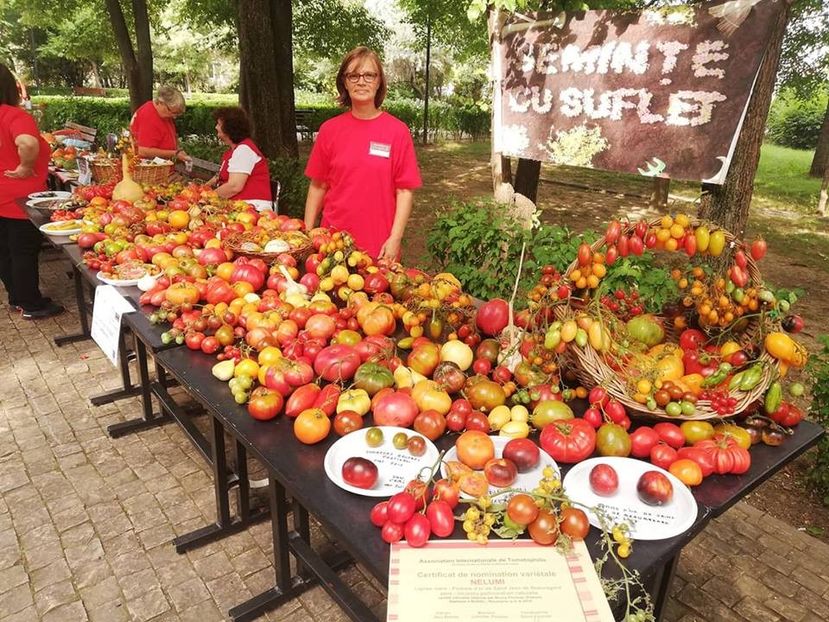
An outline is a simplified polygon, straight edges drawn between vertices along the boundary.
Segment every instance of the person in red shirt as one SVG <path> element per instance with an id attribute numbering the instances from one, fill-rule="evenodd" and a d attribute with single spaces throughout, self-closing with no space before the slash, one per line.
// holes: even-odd
<path id="1" fill-rule="evenodd" d="M 50 151 L 48 145 L 41 137 L 35 121 L 28 113 L 18 107 L 20 98 L 15 78 L 5 65 L 0 64 L 0 277 L 8 295 L 10 306 L 20 309 L 27 320 L 48 317 L 62 313 L 65 309 L 42 295 L 39 289 L 38 257 L 42 241 L 41 235 L 15 200 L 46 189 Z"/>
<path id="2" fill-rule="evenodd" d="M 184 150 L 179 148 L 176 129 L 174 119 L 184 113 L 185 107 L 184 97 L 178 89 L 170 86 L 161 86 L 154 100 L 144 103 L 135 111 L 130 124 L 130 131 L 134 142 L 137 148 L 137 155 L 143 158 L 150 159 L 157 157 L 173 160 L 179 160 L 186 161 L 191 159 Z"/>
<path id="3" fill-rule="evenodd" d="M 413 191 L 422 185 L 411 136 L 407 125 L 380 108 L 387 90 L 383 68 L 376 53 L 365 47 L 357 47 L 344 57 L 336 77 L 340 105 L 348 107 L 348 111 L 322 124 L 304 173 L 311 181 L 306 201 L 305 224 L 309 229 L 314 227 L 321 211 L 323 226 L 350 231 L 357 245 L 375 258 L 399 260 L 402 239 L 413 206 Z"/>
<path id="4" fill-rule="evenodd" d="M 258 211 L 273 210 L 273 200 L 267 159 L 251 139 L 250 123 L 247 115 L 241 107 L 225 107 L 215 110 L 213 115 L 216 120 L 216 130 L 219 139 L 231 147 L 223 155 L 218 175 L 209 181 L 209 185 L 218 185 L 216 190 L 219 196 L 226 199 L 243 200 L 254 206 Z"/>

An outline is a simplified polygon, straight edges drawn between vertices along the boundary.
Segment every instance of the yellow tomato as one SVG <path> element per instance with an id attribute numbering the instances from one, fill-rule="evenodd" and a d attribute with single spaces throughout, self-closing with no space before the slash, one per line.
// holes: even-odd
<path id="1" fill-rule="evenodd" d="M 768 334 L 765 339 L 764 343 L 766 351 L 773 357 L 780 360 L 788 363 L 792 363 L 795 356 L 796 346 L 795 342 L 785 333 L 777 331 Z"/>
<path id="2" fill-rule="evenodd" d="M 169 213 L 168 220 L 169 225 L 176 229 L 182 229 L 186 227 L 189 223 L 190 217 L 187 211 L 181 210 L 175 210 Z"/>
<path id="3" fill-rule="evenodd" d="M 749 433 L 746 429 L 736 425 L 730 424 L 724 424 L 714 428 L 715 433 L 727 436 L 732 437 L 739 446 L 747 450 L 751 448 L 751 437 Z"/>
<path id="4" fill-rule="evenodd" d="M 726 241 L 725 235 L 723 231 L 718 229 L 714 231 L 710 234 L 710 242 L 709 240 L 708 250 L 711 255 L 715 257 L 721 255 L 725 247 Z"/>
<path id="5" fill-rule="evenodd" d="M 741 346 L 737 342 L 733 341 L 726 341 L 720 348 L 720 354 L 724 357 L 729 356 L 735 352 L 741 350 Z"/>
<path id="6" fill-rule="evenodd" d="M 678 381 L 684 374 L 684 365 L 681 358 L 673 356 L 667 356 L 660 359 L 656 364 L 656 368 L 659 379 L 663 381 Z"/>
<path id="7" fill-rule="evenodd" d="M 346 281 L 346 285 L 352 290 L 357 291 L 362 290 L 364 284 L 364 280 L 362 276 L 356 273 L 354 274 L 350 274 Z"/>
<path id="8" fill-rule="evenodd" d="M 263 365 L 274 365 L 282 356 L 280 349 L 274 346 L 266 346 L 259 354 L 257 359 L 260 366 Z"/>
<path id="9" fill-rule="evenodd" d="M 215 275 L 224 280 L 230 282 L 231 276 L 235 268 L 234 264 L 230 262 L 225 262 L 218 265 L 215 271 Z"/>
<path id="10" fill-rule="evenodd" d="M 236 366 L 234 370 L 234 376 L 237 377 L 244 375 L 254 378 L 258 378 L 259 365 L 255 360 L 246 358 L 241 360 Z"/>

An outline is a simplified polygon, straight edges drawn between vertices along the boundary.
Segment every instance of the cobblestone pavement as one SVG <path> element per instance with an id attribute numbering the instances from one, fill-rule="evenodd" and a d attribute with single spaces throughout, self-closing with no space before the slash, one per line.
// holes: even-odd
<path id="1" fill-rule="evenodd" d="M 239 534 L 179 556 L 169 542 L 175 536 L 212 522 L 214 515 L 213 491 L 205 464 L 175 424 L 115 439 L 106 436 L 106 425 L 139 415 L 139 404 L 135 398 L 92 408 L 88 396 L 119 386 L 120 376 L 91 341 L 55 348 L 52 337 L 76 331 L 77 320 L 65 263 L 52 251 L 42 259 L 44 291 L 70 307 L 70 312 L 54 319 L 28 323 L 5 305 L 5 294 L 0 292 L 0 321 L 3 337 L 0 346 L 0 620 L 9 622 L 140 621 L 217 621 L 225 619 L 228 608 L 273 585 L 272 545 L 267 521 Z M 742 502 L 710 525 L 682 554 L 666 618 L 670 621 L 816 621 L 829 619 L 829 546 Z M 318 586 L 259 619 L 267 620 L 336 622 L 347 618 Z M 340 574 L 381 615 L 385 608 L 385 590 L 356 565 Z"/>

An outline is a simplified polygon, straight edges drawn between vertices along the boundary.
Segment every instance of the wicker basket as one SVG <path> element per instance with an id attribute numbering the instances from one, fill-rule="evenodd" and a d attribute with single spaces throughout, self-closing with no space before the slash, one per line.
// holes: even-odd
<path id="1" fill-rule="evenodd" d="M 678 420 L 705 420 L 719 417 L 718 413 L 713 410 L 709 401 L 701 400 L 696 403 L 696 412 L 692 415 L 669 416 L 664 409 L 658 407 L 654 410 L 648 410 L 646 406 L 636 401 L 628 394 L 625 375 L 609 364 L 608 359 L 588 344 L 582 348 L 576 347 L 568 348 L 568 357 L 573 365 L 573 370 L 580 382 L 587 387 L 602 385 L 611 396 L 617 399 L 630 411 L 639 415 L 653 418 Z M 730 394 L 738 400 L 733 414 L 741 413 L 751 404 L 761 398 L 777 374 L 778 364 L 776 360 L 764 352 L 758 360 L 766 367 L 762 379 L 751 391 L 735 391 Z M 766 328 L 759 318 L 752 318 L 747 328 L 738 335 L 743 345 L 756 342 Z M 754 286 L 761 286 L 762 280 L 760 272 L 755 261 L 747 253 L 747 270 L 750 282 Z M 573 318 L 574 309 L 558 305 L 555 309 L 557 319 L 564 320 Z M 666 338 L 676 343 L 677 339 L 672 323 L 666 323 Z M 605 245 L 605 238 L 600 238 L 590 247 L 594 253 L 600 251 Z M 724 230 L 728 249 L 738 242 L 735 236 Z M 566 279 L 578 266 L 578 260 L 574 260 L 568 267 L 564 275 Z M 621 232 L 626 235 L 631 233 L 636 225 L 628 224 Z M 648 222 L 649 229 L 660 224 L 661 218 Z M 692 227 L 698 226 L 702 221 L 696 220 L 691 222 Z"/>
<path id="2" fill-rule="evenodd" d="M 135 165 L 132 172 L 133 180 L 144 185 L 163 185 L 167 182 L 174 168 L 174 164 L 170 161 L 162 164 L 140 163 Z M 106 159 L 92 159 L 90 164 L 93 180 L 97 183 L 105 183 L 120 180 L 122 176 L 121 164 L 118 160 Z"/>
<path id="3" fill-rule="evenodd" d="M 261 259 L 267 263 L 273 262 L 281 255 L 285 253 L 292 255 L 299 262 L 304 261 L 312 252 L 313 246 L 308 236 L 298 231 L 285 232 L 271 231 L 266 234 L 269 240 L 281 239 L 285 241 L 291 246 L 290 250 L 282 252 L 264 252 L 249 249 L 251 244 L 262 246 L 261 233 L 247 232 L 230 234 L 222 242 L 224 248 L 233 252 L 235 255 Z"/>

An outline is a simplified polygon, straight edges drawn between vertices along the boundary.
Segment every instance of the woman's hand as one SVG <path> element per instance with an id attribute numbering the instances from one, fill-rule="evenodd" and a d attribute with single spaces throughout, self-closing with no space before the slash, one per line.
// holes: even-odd
<path id="1" fill-rule="evenodd" d="M 400 257 L 401 239 L 393 237 L 389 237 L 384 243 L 379 252 L 378 256 L 378 260 L 383 259 L 394 262 L 399 261 Z"/>

